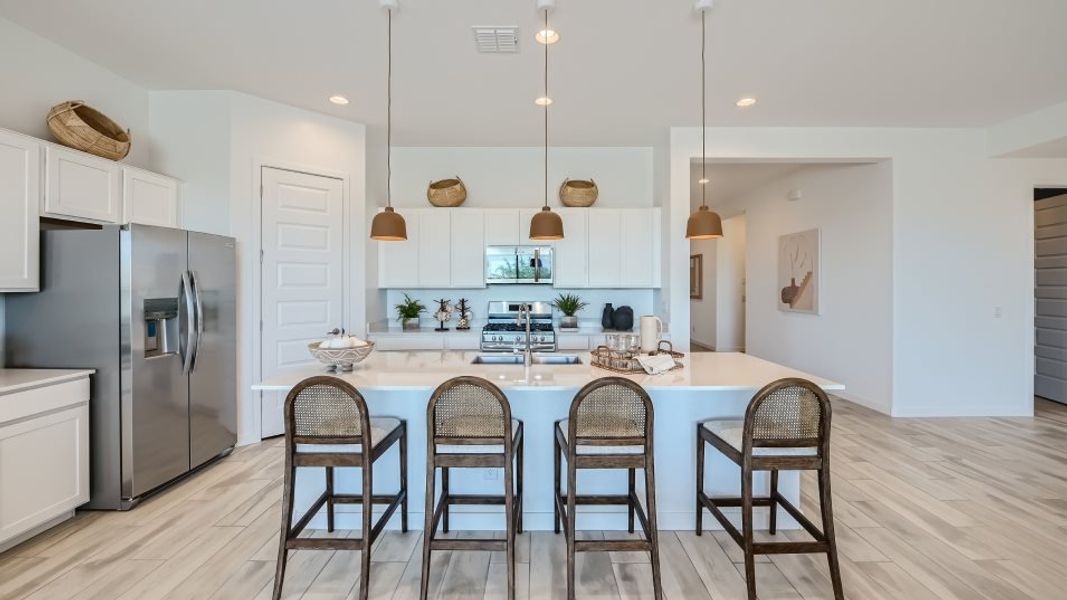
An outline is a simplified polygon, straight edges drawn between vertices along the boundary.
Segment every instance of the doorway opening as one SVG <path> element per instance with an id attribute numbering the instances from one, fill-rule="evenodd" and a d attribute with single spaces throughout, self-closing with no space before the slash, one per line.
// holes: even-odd
<path id="1" fill-rule="evenodd" d="M 1067 188 L 1035 188 L 1034 195 L 1035 282 L 1034 289 L 1034 394 L 1038 397 L 1067 404 Z"/>

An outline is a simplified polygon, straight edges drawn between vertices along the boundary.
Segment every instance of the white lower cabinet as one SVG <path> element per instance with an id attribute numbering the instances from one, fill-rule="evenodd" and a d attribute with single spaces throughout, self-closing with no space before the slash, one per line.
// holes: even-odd
<path id="1" fill-rule="evenodd" d="M 45 149 L 45 187 L 41 215 L 63 219 L 70 218 L 105 223 L 120 223 L 122 216 L 122 169 L 119 163 L 55 145 L 47 145 Z"/>
<path id="2" fill-rule="evenodd" d="M 590 350 L 591 336 L 571 334 L 559 334 L 557 337 L 557 344 L 558 350 L 565 351 L 579 351 Z"/>
<path id="3" fill-rule="evenodd" d="M 73 509 L 89 501 L 89 380 L 86 374 L 82 379 L 0 395 L 0 550 L 72 513 Z"/>
<path id="4" fill-rule="evenodd" d="M 35 291 L 39 290 L 39 222 L 41 145 L 35 140 L 26 136 L 0 131 L 0 226 L 0 292 Z"/>
<path id="5" fill-rule="evenodd" d="M 125 167 L 123 171 L 123 223 L 133 223 L 175 228 L 179 228 L 178 182 L 174 179 L 137 168 Z"/>

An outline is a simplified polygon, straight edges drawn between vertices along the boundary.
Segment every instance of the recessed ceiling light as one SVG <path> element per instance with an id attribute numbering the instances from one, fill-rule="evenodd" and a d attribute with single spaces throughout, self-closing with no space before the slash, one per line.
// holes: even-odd
<path id="1" fill-rule="evenodd" d="M 711 181 L 707 178 L 702 178 L 698 180 L 698 183 L 702 185 L 709 183 Z"/>
<path id="2" fill-rule="evenodd" d="M 539 106 L 546 106 L 550 105 L 554 102 L 550 97 L 542 96 L 535 99 L 535 104 Z"/>
<path id="3" fill-rule="evenodd" d="M 541 29 L 535 36 L 537 42 L 544 44 L 553 44 L 559 41 L 560 37 L 559 33 L 557 31 L 550 29 Z"/>
<path id="4" fill-rule="evenodd" d="M 334 95 L 329 98 L 330 102 L 337 105 L 345 105 L 349 104 L 349 100 L 345 97 L 340 95 Z"/>
<path id="5" fill-rule="evenodd" d="M 753 97 L 745 97 L 740 99 L 736 102 L 736 106 L 741 108 L 745 108 L 753 106 L 757 103 L 757 99 Z"/>

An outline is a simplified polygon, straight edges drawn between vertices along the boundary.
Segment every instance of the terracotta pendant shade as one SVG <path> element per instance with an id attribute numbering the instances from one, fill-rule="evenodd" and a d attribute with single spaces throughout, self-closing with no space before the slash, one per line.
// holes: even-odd
<path id="1" fill-rule="evenodd" d="M 698 210 L 691 215 L 688 220 L 686 238 L 692 240 L 700 240 L 715 239 L 723 237 L 723 233 L 721 217 L 715 212 L 710 210 L 707 206 L 701 206 Z"/>
<path id="2" fill-rule="evenodd" d="M 535 214 L 531 220 L 529 238 L 532 240 L 539 240 L 548 241 L 564 239 L 564 233 L 562 220 L 559 215 L 551 210 L 549 206 L 543 206 L 541 211 Z"/>
<path id="3" fill-rule="evenodd" d="M 388 206 L 383 211 L 376 214 L 372 221 L 370 238 L 375 240 L 382 241 L 407 241 L 406 224 L 404 219 L 400 214 L 396 213 L 392 207 Z"/>

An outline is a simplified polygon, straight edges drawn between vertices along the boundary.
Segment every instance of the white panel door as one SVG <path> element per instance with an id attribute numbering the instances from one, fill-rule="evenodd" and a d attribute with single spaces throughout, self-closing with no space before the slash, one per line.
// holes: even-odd
<path id="1" fill-rule="evenodd" d="M 486 288 L 485 280 L 484 251 L 485 247 L 484 226 L 484 211 L 476 209 L 451 209 L 451 235 L 452 245 L 451 268 L 451 288 Z"/>
<path id="2" fill-rule="evenodd" d="M 42 214 L 62 218 L 82 219 L 115 224 L 120 223 L 122 217 L 121 170 L 119 163 L 53 145 L 47 145 L 45 153 L 46 185 Z"/>
<path id="3" fill-rule="evenodd" d="M 322 339 L 331 329 L 344 327 L 344 210 L 342 181 L 332 178 L 270 168 L 262 168 L 262 296 L 262 377 L 268 377 L 280 369 L 314 363 L 308 351 L 308 343 Z M 282 394 L 263 394 L 262 437 L 283 433 Z"/>
<path id="4" fill-rule="evenodd" d="M 38 267 L 39 240 L 40 168 L 41 148 L 36 141 L 28 137 L 0 131 L 0 226 L 0 292 L 35 291 L 39 289 Z"/>
<path id="5" fill-rule="evenodd" d="M 419 264 L 420 210 L 405 209 L 396 211 L 405 218 L 406 228 L 408 239 L 404 241 L 391 241 L 381 242 L 377 244 L 379 258 L 379 287 L 386 288 L 418 287 Z"/>
<path id="6" fill-rule="evenodd" d="M 452 241 L 449 209 L 422 209 L 418 211 L 419 223 L 418 258 L 418 285 L 423 288 L 448 288 L 451 284 L 451 247 Z"/>
<path id="7" fill-rule="evenodd" d="M 589 258 L 588 231 L 588 218 L 589 208 L 569 208 L 565 207 L 558 210 L 564 225 L 564 239 L 554 242 L 554 287 L 561 288 L 583 288 L 588 286 L 589 282 L 588 262 Z"/>
<path id="8" fill-rule="evenodd" d="M 619 209 L 590 209 L 588 218 L 589 278 L 589 287 L 605 287 L 609 288 L 621 286 L 621 268 L 620 247 L 622 242 L 621 231 L 621 214 Z"/>
<path id="9" fill-rule="evenodd" d="M 528 229 L 523 235 L 520 241 L 519 209 L 490 209 L 485 211 L 485 245 L 516 245 L 527 242 Z"/>
<path id="10" fill-rule="evenodd" d="M 651 288 L 653 283 L 654 262 L 656 258 L 654 247 L 654 221 L 650 209 L 620 209 L 620 240 L 621 276 L 620 283 L 622 287 Z"/>
<path id="11" fill-rule="evenodd" d="M 1061 403 L 1067 403 L 1067 299 L 1064 295 L 1064 287 L 1067 283 L 1067 189 L 1064 194 L 1034 202 L 1035 244 L 1035 363 L 1034 390 L 1035 395 Z"/>
<path id="12" fill-rule="evenodd" d="M 127 167 L 123 169 L 123 223 L 135 223 L 175 228 L 179 227 L 178 182 L 174 179 L 139 169 Z"/>

